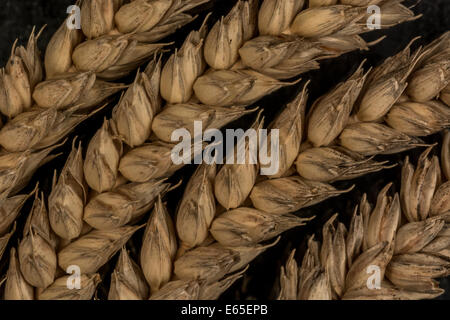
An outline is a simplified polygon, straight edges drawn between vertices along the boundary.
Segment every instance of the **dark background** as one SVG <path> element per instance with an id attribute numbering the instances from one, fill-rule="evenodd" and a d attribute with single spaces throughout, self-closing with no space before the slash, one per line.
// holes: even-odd
<path id="1" fill-rule="evenodd" d="M 367 193 L 372 204 L 375 202 L 377 192 L 389 182 L 395 182 L 392 192 L 397 192 L 400 185 L 400 168 L 404 158 L 408 153 L 415 162 L 422 149 L 387 157 L 379 157 L 380 160 L 387 159 L 401 164 L 397 167 L 347 182 L 336 183 L 337 188 L 345 188 L 356 183 L 354 191 L 338 198 L 331 199 L 313 207 L 302 210 L 297 214 L 304 216 L 316 215 L 318 217 L 306 227 L 296 228 L 284 234 L 280 243 L 268 250 L 254 261 L 243 279 L 239 280 L 223 295 L 222 299 L 262 299 L 275 297 L 274 285 L 279 275 L 279 268 L 286 258 L 292 248 L 297 248 L 298 258 L 302 257 L 306 239 L 313 233 L 320 234 L 322 225 L 333 213 L 340 212 L 340 219 L 348 224 L 350 215 L 363 194 Z M 321 62 L 321 71 L 315 71 L 302 75 L 302 79 L 311 79 L 309 106 L 315 99 L 354 72 L 363 59 L 368 59 L 366 66 L 374 66 L 380 63 L 383 59 L 400 51 L 416 36 L 422 37 L 412 47 L 428 43 L 444 32 L 450 29 L 450 0 L 423 0 L 413 9 L 416 14 L 424 14 L 421 19 L 403 24 L 387 30 L 377 31 L 365 36 L 365 40 L 373 40 L 382 35 L 388 35 L 386 39 L 366 52 L 353 52 L 336 59 Z M 20 44 L 25 44 L 29 34 L 35 25 L 39 30 L 43 25 L 48 25 L 39 42 L 42 53 L 51 36 L 63 21 L 66 15 L 66 8 L 75 1 L 69 0 L 0 0 L 0 66 L 4 66 L 9 56 L 12 44 L 18 37 Z M 65 147 L 61 148 L 65 155 L 51 162 L 39 170 L 29 187 L 39 180 L 42 190 L 49 192 L 51 184 L 51 178 L 55 169 L 60 170 L 70 149 L 72 139 L 76 134 L 86 146 L 90 138 L 101 125 L 103 116 L 109 116 L 111 108 L 107 109 L 80 125 L 72 135 Z M 258 102 L 258 106 L 264 107 L 264 114 L 268 122 L 273 119 L 277 112 L 299 92 L 304 82 L 297 85 L 282 89 Z M 167 198 L 169 210 L 173 213 L 188 178 L 195 168 L 191 166 L 183 169 L 173 180 L 184 178 L 184 183 L 182 187 L 170 193 Z M 236 0 L 217 0 L 204 7 L 213 9 L 210 25 L 229 10 Z M 99 298 L 106 298 L 109 282 L 109 275 L 115 264 L 115 259 L 100 270 L 104 280 L 98 291 Z M 198 19 L 169 39 L 176 41 L 175 46 L 179 46 L 189 31 L 200 26 L 204 12 Z M 143 233 L 137 233 L 132 239 L 129 245 L 134 257 L 138 256 L 138 248 Z M 441 280 L 441 286 L 448 291 L 438 299 L 450 299 L 449 278 Z M 249 116 L 237 122 L 233 126 L 248 127 L 254 116 Z M 0 264 L 0 277 L 5 272 L 8 250 Z M 441 135 L 434 135 L 426 139 L 427 142 L 441 142 Z M 11 240 L 12 245 L 17 244 L 18 238 Z M 130 77 L 124 81 L 129 83 L 134 79 Z M 21 221 L 25 218 L 27 214 L 22 214 Z M 23 212 L 27 212 L 28 205 Z"/>

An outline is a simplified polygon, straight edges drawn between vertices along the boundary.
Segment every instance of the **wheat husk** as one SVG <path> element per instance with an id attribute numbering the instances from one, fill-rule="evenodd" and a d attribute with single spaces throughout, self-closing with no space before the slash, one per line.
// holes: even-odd
<path id="1" fill-rule="evenodd" d="M 304 0 L 264 0 L 260 8 L 258 18 L 258 27 L 260 35 L 279 35 L 289 27 L 297 14 L 304 6 Z"/>
<path id="2" fill-rule="evenodd" d="M 213 237 L 221 244 L 226 247 L 234 247 L 251 246 L 272 238 L 289 229 L 303 225 L 311 219 L 297 217 L 291 214 L 277 214 L 269 213 L 252 208 L 242 207 L 224 213 L 218 216 L 212 223 L 210 231 Z"/>
<path id="3" fill-rule="evenodd" d="M 162 97 L 169 103 L 187 103 L 193 94 L 193 88 L 195 80 L 204 72 L 206 65 L 203 55 L 203 48 L 204 40 L 207 31 L 205 21 L 198 31 L 192 31 L 188 36 L 180 49 L 175 51 L 165 64 L 162 70 L 161 75 L 160 92 Z"/>
<path id="4" fill-rule="evenodd" d="M 215 69 L 228 69 L 239 59 L 239 48 L 248 40 L 254 37 L 256 29 L 257 1 L 251 0 L 246 2 L 242 1 L 238 1 L 228 14 L 217 21 L 208 34 L 205 40 L 204 49 L 204 57 L 209 66 Z"/>
<path id="5" fill-rule="evenodd" d="M 95 292 L 97 286 L 101 281 L 99 274 L 80 274 L 80 289 L 69 289 L 68 286 L 69 281 L 71 281 L 71 276 L 64 276 L 56 279 L 54 283 L 39 294 L 38 297 L 39 300 L 91 300 Z"/>
<path id="6" fill-rule="evenodd" d="M 146 300 L 149 294 L 149 290 L 143 274 L 139 267 L 130 257 L 126 249 L 122 248 L 117 265 L 111 276 L 111 283 L 108 296 L 108 300 Z"/>
<path id="7" fill-rule="evenodd" d="M 300 146 L 303 138 L 303 133 L 305 125 L 305 112 L 306 104 L 308 97 L 307 84 L 305 84 L 301 93 L 297 95 L 275 119 L 270 126 L 270 129 L 279 129 L 279 148 L 278 171 L 274 174 L 268 176 L 271 178 L 279 178 L 285 175 L 293 165 L 300 150 Z M 271 143 L 271 134 L 269 134 L 267 141 Z"/>
<path id="8" fill-rule="evenodd" d="M 149 300 L 194 300 L 198 299 L 200 290 L 200 284 L 195 280 L 175 280 L 165 284 L 160 290 L 155 293 L 151 295 Z"/>
<path id="9" fill-rule="evenodd" d="M 224 208 L 228 210 L 232 208 L 236 208 L 242 205 L 249 195 L 256 181 L 258 175 L 259 163 L 256 155 L 257 145 L 251 144 L 250 142 L 251 138 L 247 139 L 245 136 L 241 136 L 243 140 L 238 141 L 236 146 L 232 152 L 235 160 L 235 164 L 224 164 L 218 172 L 214 180 L 214 193 L 217 200 Z M 257 120 L 252 124 L 251 128 L 257 132 L 263 128 L 264 120 L 259 114 Z M 242 164 L 238 158 L 243 154 L 242 160 L 244 160 Z M 261 138 L 257 135 L 258 141 Z"/>
<path id="10" fill-rule="evenodd" d="M 268 180 L 257 183 L 250 194 L 250 198 L 254 207 L 260 210 L 263 210 L 272 214 L 281 214 L 294 212 L 302 208 L 314 205 L 323 201 L 329 198 L 334 197 L 352 190 L 354 186 L 346 190 L 338 190 L 332 186 L 326 183 L 305 180 L 298 176 L 288 177 Z"/>
<path id="11" fill-rule="evenodd" d="M 145 32 L 150 30 L 159 23 L 171 6 L 174 1 L 167 1 L 163 0 L 151 1 L 140 0 L 122 5 L 116 14 L 115 13 L 114 19 L 118 29 L 122 33 L 137 32 L 135 33 Z"/>
<path id="12" fill-rule="evenodd" d="M 199 247 L 189 251 L 179 258 L 174 263 L 174 274 L 179 278 L 183 280 L 197 280 L 204 281 L 207 283 L 212 283 L 221 279 L 230 271 L 231 267 L 239 261 L 239 254 L 230 249 L 219 246 L 210 245 L 206 247 Z"/>
<path id="13" fill-rule="evenodd" d="M 447 181 L 439 186 L 436 190 L 433 197 L 430 208 L 430 216 L 437 216 L 442 215 L 442 216 L 447 214 L 450 213 L 450 181 Z"/>
<path id="14" fill-rule="evenodd" d="M 346 126 L 354 104 L 363 86 L 366 75 L 363 75 L 362 64 L 353 75 L 346 81 L 341 83 L 328 93 L 320 98 L 312 105 L 311 110 L 308 116 L 308 128 L 307 126 L 308 139 L 315 147 L 326 146 L 333 142 L 339 135 Z"/>
<path id="15" fill-rule="evenodd" d="M 429 215 L 431 205 L 434 193 L 439 183 L 440 169 L 438 157 L 434 156 L 430 159 L 428 155 L 433 147 L 429 147 L 423 152 L 419 158 L 416 168 L 409 162 L 409 158 L 407 157 L 403 166 L 402 171 L 401 200 L 404 214 L 410 222 L 425 220 Z"/>
<path id="16" fill-rule="evenodd" d="M 185 104 L 180 104 L 166 105 L 163 109 L 154 119 L 152 125 L 152 130 L 159 139 L 165 142 L 172 143 L 177 141 L 172 141 L 172 135 L 175 130 L 180 129 L 184 129 L 188 131 L 193 139 L 195 138 L 194 125 L 194 121 L 202 121 L 202 130 L 206 131 L 208 129 L 219 129 L 231 122 L 245 115 L 255 111 L 256 109 L 247 110 L 243 107 L 221 107 L 205 105 L 193 103 L 187 103 Z"/>
<path id="17" fill-rule="evenodd" d="M 336 52 L 328 50 L 318 42 L 314 41 L 309 41 L 303 38 L 293 36 L 284 35 L 280 36 L 258 36 L 248 41 L 238 50 L 243 64 L 265 75 L 281 80 L 295 77 L 302 73 L 319 68 L 319 64 L 316 60 L 333 57 L 336 56 Z"/>
<path id="18" fill-rule="evenodd" d="M 126 76 L 160 50 L 165 44 L 144 44 L 132 39 L 132 34 L 127 34 L 123 35 L 105 35 L 97 38 L 83 42 L 74 49 L 72 57 L 74 66 L 80 71 L 84 72 L 89 71 L 95 72 L 99 78 L 110 80 L 114 80 Z"/>
<path id="19" fill-rule="evenodd" d="M 75 28 L 70 30 L 66 24 L 70 16 L 61 24 L 58 30 L 54 33 L 47 46 L 45 54 L 45 69 L 47 78 L 51 78 L 56 75 L 62 74 L 68 72 L 72 65 L 72 55 L 73 51 L 78 44 L 82 42 L 83 38 L 83 34 L 81 30 Z"/>
<path id="20" fill-rule="evenodd" d="M 412 136 L 427 136 L 438 132 L 450 126 L 450 112 L 446 106 L 437 101 L 431 101 L 426 103 L 406 102 L 394 105 L 386 117 L 386 123 L 394 129 Z"/>
<path id="21" fill-rule="evenodd" d="M 42 108 L 34 108 L 29 111 L 22 113 L 7 123 L 0 131 L 0 145 L 9 152 L 20 152 L 28 150 L 37 150 L 53 146 L 61 140 L 67 135 L 79 124 L 100 110 L 102 107 L 98 108 L 89 114 L 77 114 L 78 107 L 76 106 L 69 109 L 60 111 L 54 108 L 40 109 Z"/>
<path id="22" fill-rule="evenodd" d="M 161 20 L 153 27 L 146 31 L 134 33 L 133 36 L 136 40 L 144 42 L 155 42 L 160 40 L 175 32 L 178 29 L 194 20 L 198 16 L 193 16 L 187 13 L 186 12 L 192 9 L 210 1 L 211 0 L 191 0 L 187 1 L 179 0 L 173 0 L 169 9 L 165 13 Z M 143 19 L 137 27 L 138 28 L 148 22 L 154 21 L 152 19 L 148 19 L 144 16 Z M 140 1 L 141 3 L 148 1 Z M 130 21 L 126 22 L 130 24 Z"/>
<path id="23" fill-rule="evenodd" d="M 357 123 L 348 125 L 342 132 L 339 138 L 339 143 L 344 147 L 352 151 L 357 152 L 363 155 L 368 156 L 379 154 L 392 154 L 397 153 L 423 145 L 422 141 L 418 138 L 412 137 L 391 128 L 385 125 L 377 123 Z"/>
<path id="24" fill-rule="evenodd" d="M 82 72 L 80 73 L 70 73 L 58 76 L 51 79 L 39 83 L 36 87 L 33 93 L 33 99 L 39 107 L 46 108 L 52 108 L 63 109 L 77 104 L 81 97 L 85 96 L 92 88 L 96 80 L 96 75 L 92 72 Z"/>
<path id="25" fill-rule="evenodd" d="M 450 85 L 447 85 L 440 93 L 440 100 L 448 106 L 450 106 Z"/>
<path id="26" fill-rule="evenodd" d="M 89 39 L 98 37 L 108 33 L 114 28 L 114 18 L 115 10 L 119 7 L 115 4 L 122 0 L 117 1 L 115 0 L 102 0 L 98 1 L 90 0 L 85 0 L 82 4 L 80 13 L 81 17 L 81 24 L 82 30 L 85 36 Z"/>
<path id="27" fill-rule="evenodd" d="M 83 171 L 83 163 L 81 143 L 75 148 L 75 139 L 72 146 L 72 150 L 68 157 L 63 169 L 58 178 L 55 171 L 53 179 L 52 190 L 48 198 L 49 210 L 49 221 L 54 232 L 60 237 L 64 239 L 71 240 L 77 238 L 80 234 L 83 227 L 83 211 L 86 201 L 88 188 L 85 181 Z"/>
<path id="28" fill-rule="evenodd" d="M 114 254 L 121 249 L 133 234 L 136 231 L 141 227 L 138 226 L 127 226 L 111 230 L 94 230 L 79 238 L 68 245 L 58 252 L 58 264 L 65 271 L 70 265 L 75 265 L 79 267 L 82 274 L 90 274 L 95 272 L 102 266 L 109 261 Z"/>
<path id="29" fill-rule="evenodd" d="M 223 293 L 230 287 L 238 280 L 243 277 L 243 275 L 247 269 L 247 267 L 239 272 L 229 275 L 218 281 L 211 283 L 203 282 L 200 287 L 200 291 L 198 299 L 201 300 L 217 300 L 221 295 Z"/>
<path id="30" fill-rule="evenodd" d="M 309 148 L 299 154 L 296 161 L 296 166 L 298 174 L 304 178 L 310 180 L 324 182 L 329 182 L 353 179 L 369 173 L 376 172 L 396 165 L 389 165 L 387 161 L 379 162 L 374 161 L 371 157 L 367 158 L 341 147 L 322 147 L 320 148 Z"/>
<path id="31" fill-rule="evenodd" d="M 162 104 L 159 92 L 161 69 L 161 56 L 151 61 L 143 73 L 138 72 L 134 83 L 130 86 L 122 97 L 118 104 L 114 109 L 112 119 L 116 123 L 117 132 L 120 136 L 122 140 L 132 148 L 141 145 L 150 137 L 151 131 L 151 125 L 155 114 L 159 112 Z"/>
<path id="32" fill-rule="evenodd" d="M 98 230 L 113 230 L 133 222 L 151 209 L 157 199 L 158 195 L 166 193 L 170 185 L 163 180 L 152 180 L 142 183 L 129 183 L 119 186 L 111 191 L 101 193 L 91 198 L 85 207 L 83 219 L 91 226 Z"/>
<path id="33" fill-rule="evenodd" d="M 278 243 L 281 238 L 280 236 L 272 242 L 264 245 L 260 244 L 255 244 L 247 246 L 242 246 L 238 247 L 236 246 L 230 247 L 226 247 L 238 253 L 239 257 L 238 261 L 232 266 L 228 273 L 233 273 L 244 269 L 252 261 L 257 257 L 268 249 L 273 247 L 278 244 Z M 220 243 L 216 243 L 212 246 L 222 246 Z"/>
<path id="34" fill-rule="evenodd" d="M 359 101 L 356 116 L 360 121 L 377 121 L 386 115 L 408 86 L 407 79 L 410 74 L 421 57 L 421 51 L 419 50 L 412 55 L 410 48 L 415 39 L 408 44 L 404 50 L 393 56 L 386 59 L 381 65 L 377 67 L 369 74 Z"/>
<path id="35" fill-rule="evenodd" d="M 27 200 L 35 191 L 27 195 L 18 195 L 13 197 L 0 200 L 0 217 L 1 215 L 0 224 L 0 236 L 2 236 L 9 231 L 10 226 L 12 225 L 18 216 L 23 206 Z"/>
<path id="36" fill-rule="evenodd" d="M 335 5 L 331 6 L 310 8 L 302 11 L 296 16 L 290 28 L 291 32 L 303 37 L 308 37 L 310 38 L 327 36 L 337 32 L 356 21 L 357 21 L 363 17 L 366 11 L 364 8 L 341 5 Z"/>
<path id="37" fill-rule="evenodd" d="M 216 175 L 216 164 L 209 165 L 205 164 L 201 164 L 197 169 L 190 179 L 178 206 L 176 216 L 176 224 L 177 236 L 186 248 L 192 248 L 201 244 L 208 236 L 210 226 L 216 212 L 216 207 L 215 203 L 213 181 Z"/>
<path id="38" fill-rule="evenodd" d="M 55 244 L 53 241 L 49 224 L 47 210 L 44 201 L 42 192 L 39 198 L 37 193 L 35 199 L 24 229 L 24 236 L 19 245 L 18 250 L 18 254 L 21 272 L 28 283 L 37 288 L 45 288 L 52 284 L 54 280 L 57 266 L 57 259 L 55 251 Z"/>
<path id="39" fill-rule="evenodd" d="M 444 137 L 442 142 L 441 159 L 441 165 L 442 171 L 445 176 L 449 181 L 450 179 L 450 130 L 446 130 L 444 133 Z"/>
<path id="40" fill-rule="evenodd" d="M 173 263 L 177 250 L 177 241 L 172 220 L 167 211 L 167 210 L 160 197 L 159 197 L 151 214 L 144 233 L 140 255 L 140 259 L 142 270 L 152 293 L 156 292 L 170 280 L 173 269 Z"/>
<path id="41" fill-rule="evenodd" d="M 167 161 L 171 156 L 175 144 L 170 144 L 160 141 L 155 141 L 133 149 L 120 158 L 119 171 L 127 180 L 134 182 L 145 182 L 154 179 L 169 177 L 176 171 L 181 168 L 185 164 L 176 165 L 171 161 Z"/>
<path id="42" fill-rule="evenodd" d="M 34 289 L 31 285 L 27 283 L 21 272 L 15 248 L 11 248 L 10 260 L 6 278 L 4 297 L 5 300 L 34 300 Z"/>
<path id="43" fill-rule="evenodd" d="M 1 70 L 0 89 L 0 112 L 11 118 L 29 109 L 32 105 L 32 99 L 31 94 L 36 84 L 42 80 L 43 74 L 43 69 L 40 57 L 40 53 L 37 47 L 37 42 L 43 30 L 42 28 L 36 36 L 34 27 L 27 43 L 26 48 L 22 46 L 16 47 L 17 41 L 13 45 L 10 58 L 7 63 L 6 68 Z"/>
<path id="44" fill-rule="evenodd" d="M 446 33 L 426 47 L 427 54 L 421 59 L 421 64 L 419 68 L 413 72 L 408 80 L 409 82 L 406 92 L 413 101 L 421 102 L 425 102 L 436 98 L 443 89 L 449 84 L 450 78 L 450 64 L 449 60 L 450 56 L 450 52 L 448 46 L 449 42 L 448 33 Z"/>
<path id="45" fill-rule="evenodd" d="M 16 230 L 16 224 L 14 224 L 11 231 L 10 232 L 5 234 L 2 236 L 0 236 L 0 260 L 1 260 L 6 249 L 9 241 Z"/>
<path id="46" fill-rule="evenodd" d="M 100 193 L 106 191 L 111 190 L 114 186 L 118 173 L 118 169 L 120 158 L 122 154 L 122 144 L 117 137 L 113 123 L 105 119 L 103 124 L 91 140 L 88 146 L 86 157 L 84 163 L 84 172 L 87 184 L 93 189 Z"/>
<path id="47" fill-rule="evenodd" d="M 213 70 L 203 75 L 196 80 L 193 88 L 196 96 L 201 102 L 207 105 L 216 106 L 249 105 L 255 102 L 265 96 L 283 87 L 297 83 L 287 82 L 282 82 L 268 76 L 262 74 L 250 69 L 241 69 L 239 70 Z"/>
<path id="48" fill-rule="evenodd" d="M 0 162 L 2 165 L 0 168 L 0 198 L 3 199 L 16 194 L 26 186 L 37 169 L 57 156 L 49 155 L 49 153 L 55 149 L 59 145 L 47 148 L 40 151 L 34 152 L 27 151 L 22 153 L 6 153 L 0 156 Z"/>

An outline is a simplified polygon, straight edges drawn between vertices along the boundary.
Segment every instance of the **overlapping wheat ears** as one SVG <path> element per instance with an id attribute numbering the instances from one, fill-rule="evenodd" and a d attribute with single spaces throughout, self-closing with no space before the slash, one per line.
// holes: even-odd
<path id="1" fill-rule="evenodd" d="M 315 102 L 307 114 L 307 83 L 295 99 L 283 109 L 269 127 L 280 131 L 280 166 L 278 172 L 268 177 L 258 176 L 259 164 L 200 165 L 190 179 L 174 215 L 168 214 L 163 196 L 174 188 L 166 179 L 182 167 L 171 162 L 172 132 L 183 127 L 193 133 L 193 121 L 201 121 L 204 128 L 221 128 L 256 109 L 245 108 L 282 87 L 296 83 L 283 81 L 320 67 L 318 61 L 335 57 L 353 50 L 366 49 L 379 40 L 368 44 L 359 35 L 369 31 L 367 5 L 378 5 L 381 10 L 381 29 L 418 18 L 398 0 L 375 1 L 361 0 L 322 1 L 284 0 L 240 1 L 208 31 L 206 19 L 199 30 L 192 31 L 181 46 L 163 64 L 162 51 L 169 43 L 155 43 L 194 19 L 188 12 L 209 0 L 86 0 L 81 2 L 81 30 L 69 28 L 64 22 L 48 43 L 43 65 L 36 44 L 39 35 L 33 32 L 26 47 L 14 45 L 11 57 L 1 75 L 0 111 L 8 119 L 0 131 L 0 216 L 0 254 L 4 251 L 12 233 L 21 231 L 19 246 L 11 250 L 5 285 L 5 299 L 92 299 L 101 278 L 97 271 L 121 250 L 119 259 L 111 278 L 109 299 L 216 299 L 240 277 L 254 258 L 276 242 L 262 243 L 308 221 L 291 213 L 347 191 L 335 189 L 330 183 L 337 180 L 349 179 L 393 166 L 373 159 L 374 155 L 395 153 L 424 145 L 420 137 L 441 131 L 449 126 L 449 87 L 450 39 L 447 33 L 424 48 L 411 52 L 409 47 L 376 68 L 364 71 L 362 64 L 352 76 Z M 51 153 L 77 125 L 104 107 L 104 100 L 123 89 L 125 85 L 109 82 L 125 77 L 150 60 L 147 66 L 124 91 L 112 114 L 90 140 L 84 160 L 81 145 L 75 141 L 62 172 L 55 172 L 52 192 L 47 195 L 37 189 L 27 195 L 17 195 L 27 184 L 36 170 L 54 157 Z M 151 210 L 141 244 L 139 264 L 131 260 L 125 245 L 135 231 L 145 226 L 136 223 Z M 16 230 L 15 222 L 26 200 L 34 195 L 35 199 L 23 230 Z M 64 273 L 74 266 L 80 269 L 79 288 L 70 288 L 71 276 Z M 264 127 L 264 119 L 257 117 L 253 128 Z M 442 170 L 448 172 L 448 157 L 443 157 Z M 333 287 L 339 297 L 343 292 Z"/>

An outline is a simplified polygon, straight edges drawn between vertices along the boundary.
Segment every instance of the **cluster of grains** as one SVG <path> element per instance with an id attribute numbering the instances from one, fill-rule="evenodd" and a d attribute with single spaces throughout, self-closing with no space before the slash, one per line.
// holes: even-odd
<path id="1" fill-rule="evenodd" d="M 121 250 L 120 257 L 111 276 L 108 299 L 216 299 L 240 277 L 254 258 L 279 241 L 265 244 L 286 230 L 305 224 L 309 219 L 297 217 L 293 212 L 351 190 L 337 190 L 330 182 L 352 178 L 390 167 L 387 163 L 374 161 L 372 155 L 399 152 L 424 144 L 418 137 L 448 128 L 448 108 L 435 97 L 448 104 L 448 74 L 447 69 L 449 40 L 447 35 L 411 55 L 409 47 L 374 70 L 364 73 L 362 66 L 347 80 L 316 101 L 307 116 L 307 85 L 270 125 L 268 129 L 280 129 L 280 164 L 278 172 L 268 177 L 257 176 L 262 163 L 216 165 L 203 163 L 189 180 L 173 219 L 168 210 L 163 196 L 173 188 L 166 180 L 184 164 L 175 164 L 169 159 L 174 146 L 171 138 L 174 131 L 182 128 L 194 135 L 194 121 L 201 121 L 204 129 L 218 129 L 255 110 L 245 108 L 281 87 L 297 83 L 281 81 L 318 67 L 317 61 L 371 46 L 358 36 L 367 31 L 367 5 L 378 4 L 382 7 L 381 28 L 417 18 L 399 1 L 310 1 L 307 9 L 303 0 L 264 0 L 259 9 L 257 0 L 238 1 L 229 14 L 217 21 L 209 31 L 206 22 L 187 36 L 182 46 L 163 63 L 161 51 L 167 44 L 155 43 L 193 19 L 185 12 L 209 0 L 165 1 L 137 0 L 125 3 L 120 0 L 85 1 L 81 4 L 83 30 L 69 29 L 64 22 L 47 46 L 44 68 L 39 61 L 34 33 L 26 49 L 14 47 L 10 65 L 3 73 L 0 96 L 7 101 L 8 109 L 0 110 L 9 120 L 0 131 L 0 145 L 6 150 L 0 157 L 0 213 L 0 255 L 14 229 L 14 222 L 26 200 L 34 193 L 35 201 L 18 248 L 11 250 L 5 297 L 9 299 L 92 299 L 101 280 L 99 269 Z M 106 119 L 90 141 L 83 160 L 82 149 L 75 141 L 63 170 L 55 175 L 47 207 L 45 197 L 37 190 L 28 195 L 14 195 L 26 185 L 36 169 L 53 157 L 48 155 L 75 126 L 99 110 L 102 102 L 125 86 L 110 81 L 122 78 L 150 59 L 146 70 L 137 72 L 135 80 L 123 93 L 110 118 Z M 145 227 L 138 261 L 133 261 L 125 245 L 136 231 Z M 393 112 L 411 104 L 427 105 L 433 116 L 408 113 Z M 69 289 L 71 278 L 63 272 L 77 265 L 81 270 L 80 289 Z M 429 83 L 430 79 L 441 82 L 432 85 L 424 99 L 413 94 Z M 265 120 L 259 115 L 251 128 L 262 128 Z M 149 211 L 147 224 L 137 225 Z M 415 89 L 407 85 L 412 77 Z M 373 106 L 380 100 L 384 103 L 382 107 Z M 371 118 L 379 108 L 384 112 Z M 244 142 L 246 152 L 251 147 Z"/>
<path id="2" fill-rule="evenodd" d="M 366 299 L 412 300 L 434 298 L 444 293 L 435 279 L 450 275 L 450 237 L 449 233 L 450 211 L 450 181 L 441 175 L 450 157 L 447 132 L 446 142 L 442 149 L 441 166 L 437 156 L 429 157 L 432 146 L 423 152 L 414 167 L 406 158 L 403 166 L 400 192 L 391 197 L 388 192 L 393 184 L 388 184 L 378 195 L 376 204 L 373 208 L 364 195 L 355 210 L 348 229 L 341 223 L 336 222 L 337 213 L 323 226 L 322 243 L 311 237 L 301 264 L 296 264 L 294 249 L 286 264 L 281 270 L 279 299 L 295 300 Z M 377 272 L 376 276 L 372 278 L 373 272 Z"/>

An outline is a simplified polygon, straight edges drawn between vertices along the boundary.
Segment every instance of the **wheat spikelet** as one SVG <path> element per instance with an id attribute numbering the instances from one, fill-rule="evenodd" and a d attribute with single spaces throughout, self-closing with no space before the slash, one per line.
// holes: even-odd
<path id="1" fill-rule="evenodd" d="M 130 257 L 126 249 L 122 248 L 117 265 L 111 276 L 111 283 L 108 296 L 108 300 L 143 300 L 147 298 L 149 294 L 149 290 L 142 272 L 139 267 Z"/>
<path id="2" fill-rule="evenodd" d="M 101 282 L 99 274 L 89 274 L 91 275 L 82 274 L 80 277 L 80 289 L 69 289 L 67 284 L 70 282 L 69 276 L 64 276 L 59 278 L 54 281 L 52 285 L 47 288 L 38 295 L 38 300 L 91 300 L 97 286 Z"/>
<path id="3" fill-rule="evenodd" d="M 57 181 L 56 171 L 53 178 L 52 191 L 49 196 L 48 202 L 49 206 L 49 220 L 53 231 L 61 238 L 70 240 L 76 238 L 80 235 L 83 225 L 83 209 L 85 205 L 87 197 L 87 187 L 83 173 L 83 163 L 81 142 L 76 149 L 74 139 L 72 147 L 72 150 L 68 157 L 63 169 Z"/>
<path id="4" fill-rule="evenodd" d="M 0 236 L 0 260 L 1 260 L 6 249 L 9 241 L 13 234 L 15 233 L 16 229 L 16 224 L 14 224 L 12 230 L 8 233 L 7 233 L 2 236 Z"/>
<path id="5" fill-rule="evenodd" d="M 34 300 L 34 288 L 27 282 L 23 276 L 19 266 L 19 261 L 17 257 L 16 249 L 12 247 L 10 254 L 10 260 L 7 275 L 5 287 L 4 300 Z"/>
<path id="6" fill-rule="evenodd" d="M 24 230 L 24 236 L 19 245 L 18 250 L 18 254 L 20 265 L 20 269 L 27 282 L 35 287 L 44 289 L 53 283 L 55 277 L 57 265 L 57 259 L 55 249 L 55 245 L 49 223 L 47 210 L 44 201 L 43 192 L 39 196 L 37 192 L 32 209 L 28 217 Z"/>
<path id="7" fill-rule="evenodd" d="M 72 265 L 78 265 L 82 274 L 90 274 L 94 273 L 102 266 L 118 251 L 119 251 L 128 240 L 140 227 L 133 226 L 126 226 L 111 230 L 93 230 L 68 245 L 58 252 L 58 264 L 63 270 L 67 270 L 68 267 Z"/>
<path id="8" fill-rule="evenodd" d="M 249 195 L 256 181 L 259 167 L 256 157 L 256 145 L 251 140 L 250 136 L 248 140 L 244 135 L 236 146 L 233 151 L 236 162 L 235 164 L 224 164 L 215 177 L 214 184 L 214 193 L 217 200 L 224 208 L 228 210 L 232 208 L 236 208 L 243 204 Z M 260 119 L 259 114 L 258 117 L 251 127 L 256 133 L 263 127 L 264 119 Z M 240 158 L 245 161 L 241 164 Z"/>
<path id="9" fill-rule="evenodd" d="M 173 267 L 173 262 L 177 249 L 177 242 L 173 223 L 160 197 L 159 197 L 152 212 L 147 224 L 144 235 L 140 255 L 141 266 L 145 277 L 152 293 L 156 292 L 164 286 L 171 278 Z"/>
<path id="10" fill-rule="evenodd" d="M 213 179 L 216 175 L 216 167 L 213 163 L 212 165 L 202 164 L 197 169 L 189 181 L 182 198 L 177 209 L 176 218 L 176 225 L 177 235 L 183 246 L 190 248 L 196 247 L 205 241 L 207 237 L 211 223 L 216 213 L 216 206 L 213 187 Z"/>
<path id="11" fill-rule="evenodd" d="M 26 48 L 22 46 L 16 47 L 16 43 L 14 43 L 11 54 L 7 64 L 6 69 L 2 69 L 0 83 L 0 112 L 11 118 L 32 107 L 32 99 L 31 95 L 37 83 L 41 81 L 43 76 L 43 69 L 39 55 L 40 55 L 37 45 L 37 41 L 42 31 L 42 29 L 36 36 L 34 28 L 29 38 Z"/>

